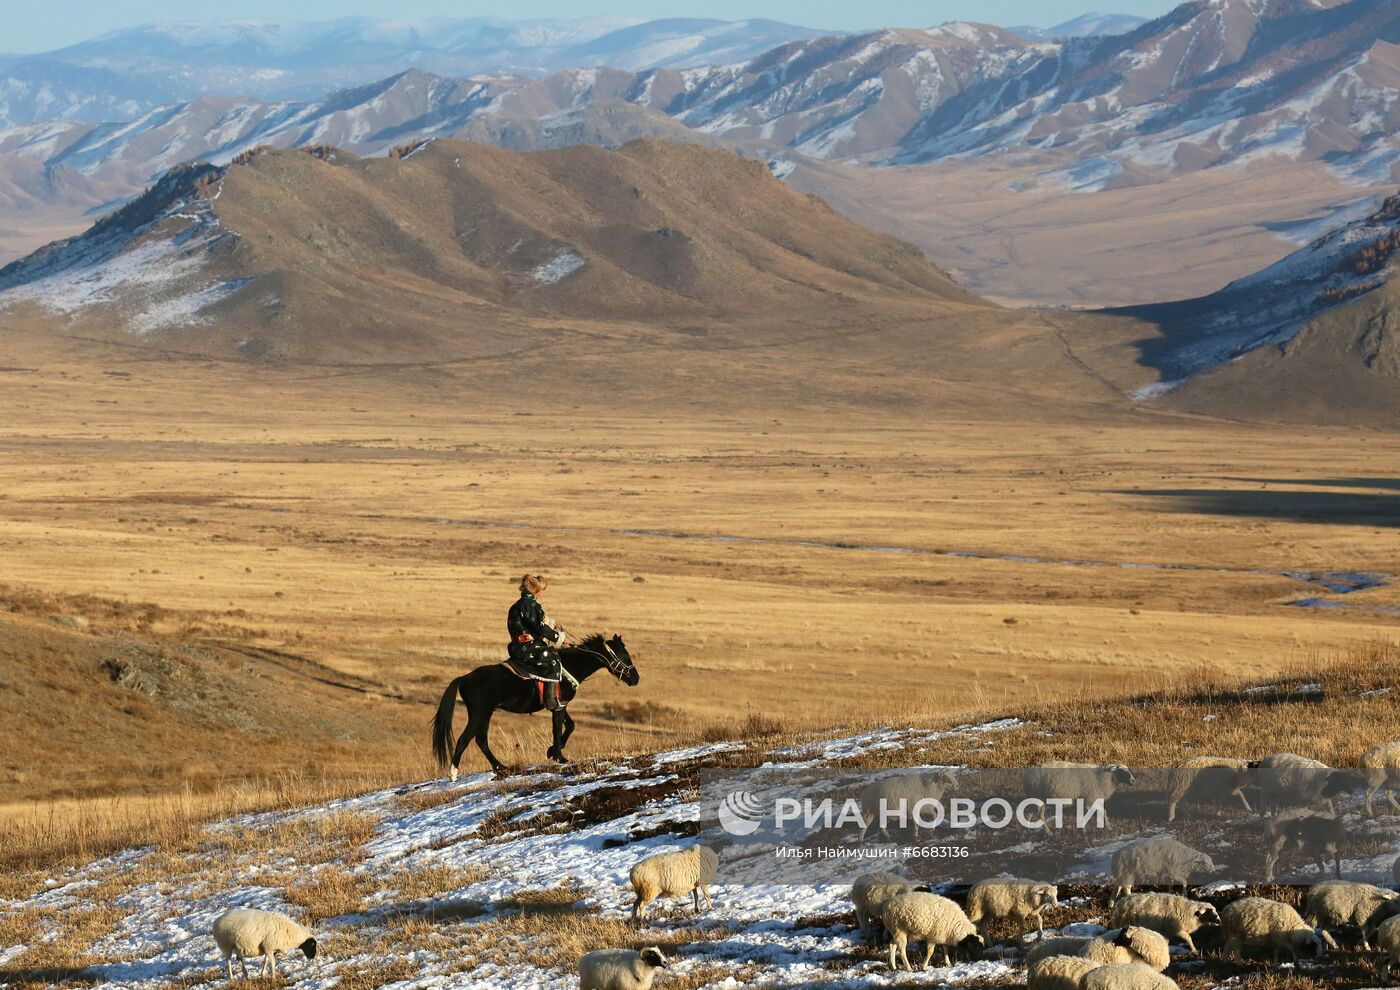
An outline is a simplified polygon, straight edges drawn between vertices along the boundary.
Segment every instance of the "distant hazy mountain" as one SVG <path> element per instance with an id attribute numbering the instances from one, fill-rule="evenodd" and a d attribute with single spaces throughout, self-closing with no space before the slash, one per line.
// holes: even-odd
<path id="1" fill-rule="evenodd" d="M 0 126 L 58 119 L 96 122 L 129 119 L 162 104 L 208 96 L 266 100 L 313 99 L 335 89 L 367 83 L 412 68 L 458 77 L 483 73 L 542 75 L 565 68 L 603 66 L 634 70 L 663 66 L 683 67 L 744 61 L 785 42 L 820 35 L 819 31 L 760 19 L 734 22 L 689 18 L 639 22 L 616 18 L 514 22 L 483 18 L 394 21 L 362 17 L 323 21 L 237 21 L 153 24 L 117 31 L 56 51 L 33 56 L 0 56 Z"/>
<path id="2" fill-rule="evenodd" d="M 1091 36 L 1104 36 L 1125 34 L 1148 22 L 1148 18 L 1133 15 L 1090 12 L 1048 28 L 1021 25 L 1009 29 L 1027 40 L 1040 41 Z"/>

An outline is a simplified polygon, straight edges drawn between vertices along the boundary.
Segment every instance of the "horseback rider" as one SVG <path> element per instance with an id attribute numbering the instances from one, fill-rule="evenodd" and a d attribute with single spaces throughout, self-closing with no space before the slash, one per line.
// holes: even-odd
<path id="1" fill-rule="evenodd" d="M 512 666 L 523 675 L 538 681 L 543 685 L 543 698 L 545 709 L 558 712 L 564 708 L 559 689 L 561 676 L 576 684 L 561 664 L 558 649 L 568 636 L 562 627 L 550 620 L 538 598 L 546 589 L 548 582 L 544 576 L 525 574 L 519 583 L 520 597 L 509 609 L 507 621 L 510 640 L 508 651 Z"/>

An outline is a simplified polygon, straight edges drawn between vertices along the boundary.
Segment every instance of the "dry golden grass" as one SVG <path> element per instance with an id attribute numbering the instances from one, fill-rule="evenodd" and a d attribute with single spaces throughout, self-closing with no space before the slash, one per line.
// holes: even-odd
<path id="1" fill-rule="evenodd" d="M 4 865 L 0 896 L 32 888 L 37 872 L 64 864 L 78 864 L 126 848 L 149 845 L 165 851 L 185 851 L 205 842 L 228 854 L 264 847 L 270 840 L 285 844 L 295 840 L 304 850 L 319 850 L 326 860 L 344 852 L 344 847 L 361 844 L 372 832 L 375 818 L 348 811 L 276 823 L 270 830 L 236 825 L 211 838 L 202 831 L 205 824 L 252 812 L 283 811 L 365 792 L 397 781 L 401 775 L 366 774 L 313 776 L 285 775 L 258 784 L 227 786 L 203 794 L 186 789 L 174 795 L 132 795 L 30 804 L 17 803 L 0 810 L 0 865 Z"/>
<path id="2" fill-rule="evenodd" d="M 552 575 L 547 605 L 572 631 L 621 631 L 643 676 L 632 690 L 601 673 L 583 687 L 572 758 L 615 758 L 737 735 L 775 746 L 833 726 L 924 723 L 1117 697 L 1200 678 L 1261 679 L 1366 642 L 1395 642 L 1400 618 L 1366 608 L 1400 607 L 1400 585 L 1354 593 L 1334 612 L 1285 605 L 1316 590 L 1277 571 L 1396 569 L 1388 436 L 1359 430 L 1280 429 L 1151 413 L 1049 414 L 1008 423 L 991 400 L 965 408 L 966 391 L 932 383 L 925 418 L 761 409 L 742 416 L 691 409 L 664 418 L 616 409 L 461 410 L 459 382 L 426 370 L 382 372 L 369 408 L 362 379 L 273 367 L 221 366 L 218 390 L 204 365 L 138 361 L 118 346 L 56 344 L 20 334 L 0 340 L 0 367 L 36 368 L 10 378 L 0 418 L 0 548 L 7 564 L 0 612 L 0 854 L 8 876 L 149 841 L 180 850 L 203 822 L 246 811 L 288 808 L 437 774 L 427 762 L 427 720 L 450 678 L 499 656 L 514 576 L 528 568 Z M 491 727 L 496 754 L 516 766 L 543 760 L 548 720 L 499 715 Z M 102 662 L 130 662 L 159 684 L 154 694 L 113 683 Z M 1030 562 L 1025 559 L 1184 565 L 1168 570 Z M 448 797 L 408 791 L 399 800 L 420 810 Z M 870 389 L 881 389 L 884 369 L 868 369 Z M 472 749 L 463 769 L 485 767 Z"/>
<path id="3" fill-rule="evenodd" d="M 325 865 L 311 871 L 300 867 L 284 889 L 284 896 L 289 903 L 301 909 L 301 918 L 306 925 L 313 925 L 322 919 L 354 913 L 362 909 L 366 897 L 377 888 L 377 881 L 368 875 L 354 873 L 336 865 Z"/>

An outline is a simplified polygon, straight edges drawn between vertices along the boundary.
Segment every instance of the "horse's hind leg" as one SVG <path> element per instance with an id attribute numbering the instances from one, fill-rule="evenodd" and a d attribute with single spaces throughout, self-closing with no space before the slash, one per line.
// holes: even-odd
<path id="1" fill-rule="evenodd" d="M 489 746 L 488 735 L 492 712 L 487 710 L 478 717 L 471 718 L 472 724 L 476 725 L 474 737 L 478 747 L 486 758 L 494 771 L 501 774 L 506 768 L 496 759 Z"/>

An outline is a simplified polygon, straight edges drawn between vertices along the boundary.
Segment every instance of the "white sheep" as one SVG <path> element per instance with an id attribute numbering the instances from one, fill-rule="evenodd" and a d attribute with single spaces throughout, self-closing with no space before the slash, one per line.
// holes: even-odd
<path id="1" fill-rule="evenodd" d="M 1336 944 L 1326 932 L 1320 933 L 1308 925 L 1294 908 L 1281 902 L 1257 897 L 1246 897 L 1230 903 L 1220 913 L 1223 932 L 1226 937 L 1224 957 L 1234 959 L 1242 958 L 1245 949 L 1271 949 L 1273 962 L 1276 966 L 1286 952 L 1295 963 L 1302 951 L 1311 951 L 1315 957 L 1321 957 L 1327 947 L 1335 948 Z"/>
<path id="2" fill-rule="evenodd" d="M 907 955 L 908 941 L 923 941 L 927 946 L 922 968 L 928 970 L 936 948 L 942 947 L 945 959 L 950 959 L 950 949 L 980 949 L 986 944 L 960 906 L 947 898 L 930 893 L 914 891 L 898 896 L 887 902 L 882 916 L 885 929 L 890 934 L 889 963 L 891 969 L 898 969 L 896 957 L 903 962 L 905 968 L 913 971 Z"/>
<path id="3" fill-rule="evenodd" d="M 1260 810 L 1265 813 L 1290 808 L 1308 808 L 1326 804 L 1330 810 L 1335 810 L 1334 797 L 1350 789 L 1353 782 L 1349 774 L 1334 769 L 1319 761 L 1290 753 L 1280 753 L 1267 756 L 1259 761 L 1258 779 L 1261 798 Z"/>
<path id="4" fill-rule="evenodd" d="M 1395 892 L 1370 884 L 1333 880 L 1319 883 L 1310 888 L 1304 903 L 1303 917 L 1309 924 L 1326 928 L 1336 928 L 1346 925 L 1354 925 L 1360 929 L 1363 949 L 1370 950 L 1370 939 L 1381 922 L 1394 915 L 1400 915 L 1400 897 Z"/>
<path id="5" fill-rule="evenodd" d="M 858 841 L 864 842 L 868 829 L 878 824 L 880 832 L 888 842 L 891 838 L 887 825 L 903 821 L 912 829 L 916 838 L 920 833 L 915 816 L 919 802 L 940 801 L 945 792 L 957 787 L 953 774 L 945 769 L 930 774 L 903 772 L 880 778 L 865 786 L 858 797 L 862 815 L 862 826 Z M 933 808 L 926 808 L 921 815 L 926 818 L 933 814 Z"/>
<path id="6" fill-rule="evenodd" d="M 1325 860 L 1329 854 L 1334 859 L 1334 871 L 1337 878 L 1341 876 L 1340 853 L 1348 838 L 1344 822 L 1334 815 L 1310 812 L 1305 809 L 1290 808 L 1278 813 L 1266 824 L 1264 845 L 1266 882 L 1273 882 L 1277 865 L 1285 852 L 1291 851 L 1315 862 L 1320 877 L 1326 874 Z"/>
<path id="7" fill-rule="evenodd" d="M 262 976 L 276 976 L 275 957 L 299 948 L 309 962 L 317 956 L 317 939 L 311 931 L 283 913 L 258 909 L 238 908 L 222 913 L 213 923 L 212 935 L 225 959 L 228 978 L 233 979 L 232 957 L 238 956 L 243 978 L 249 977 L 245 959 L 251 956 L 263 956 Z"/>
<path id="8" fill-rule="evenodd" d="M 867 937 L 871 936 L 874 922 L 879 921 L 886 903 L 895 897 L 911 891 L 915 885 L 907 879 L 889 872 L 878 871 L 858 876 L 852 884 L 851 898 L 854 905 L 857 925 L 862 934 Z"/>
<path id="9" fill-rule="evenodd" d="M 1026 953 L 1025 961 L 1028 969 L 1034 967 L 1040 960 L 1058 955 L 1069 956 L 1076 956 L 1081 949 L 1096 936 L 1067 936 L 1061 935 L 1042 939 L 1034 944 Z M 1117 932 L 1106 932 L 1098 937 L 1112 937 Z"/>
<path id="10" fill-rule="evenodd" d="M 631 913 L 634 919 L 645 918 L 647 905 L 659 897 L 683 897 L 688 894 L 692 896 L 694 909 L 698 914 L 702 896 L 708 909 L 714 905 L 707 889 L 715 880 L 718 862 L 714 851 L 701 844 L 683 850 L 659 853 L 646 857 L 632 867 L 628 878 L 637 897 Z"/>
<path id="11" fill-rule="evenodd" d="M 1382 788 L 1386 789 L 1389 801 L 1393 808 L 1400 812 L 1400 801 L 1397 801 L 1396 791 L 1400 786 L 1400 742 L 1391 742 L 1376 746 L 1364 752 L 1359 761 L 1367 787 L 1365 802 L 1368 816 L 1373 815 L 1373 797 Z"/>
<path id="12" fill-rule="evenodd" d="M 1115 851 L 1112 860 L 1112 872 L 1118 884 L 1113 896 L 1131 894 L 1134 885 L 1149 884 L 1180 886 L 1184 892 L 1192 874 L 1214 872 L 1217 867 L 1208 855 L 1190 847 L 1169 836 L 1156 836 L 1142 839 L 1128 844 Z"/>
<path id="13" fill-rule="evenodd" d="M 1148 966 L 1138 963 L 1101 965 L 1083 976 L 1081 983 L 1082 990 L 1177 990 L 1177 984 L 1173 980 Z"/>
<path id="14" fill-rule="evenodd" d="M 1206 924 L 1220 922 L 1220 916 L 1214 905 L 1169 893 L 1136 893 L 1121 898 L 1115 902 L 1110 913 L 1109 923 L 1116 926 L 1136 925 L 1153 930 L 1169 939 L 1178 939 L 1184 942 L 1193 953 L 1198 951 L 1191 935 Z"/>
<path id="15" fill-rule="evenodd" d="M 1175 821 L 1178 803 L 1189 798 L 1199 802 L 1222 803 L 1236 797 L 1247 812 L 1253 810 L 1242 790 L 1251 779 L 1250 770 L 1258 766 L 1258 762 L 1228 757 L 1196 756 L 1188 759 L 1179 767 L 1172 768 L 1167 775 L 1168 793 L 1168 821 Z"/>
<path id="16" fill-rule="evenodd" d="M 1130 786 L 1136 781 L 1131 771 L 1120 765 L 1098 765 L 1065 761 L 1050 761 L 1024 772 L 1023 785 L 1026 796 L 1047 801 L 1057 799 L 1083 801 L 1087 806 L 1101 800 L 1106 804 L 1120 786 Z M 1105 811 L 1104 822 L 1108 820 Z"/>
<path id="17" fill-rule="evenodd" d="M 1141 963 L 1161 972 L 1170 964 L 1170 952 L 1167 940 L 1157 932 L 1143 926 L 1130 926 L 1114 931 L 1110 931 L 1088 941 L 1077 953 L 1080 957 L 1094 960 L 1100 964 Z"/>
<path id="18" fill-rule="evenodd" d="M 1044 932 L 1042 913 L 1044 909 L 1058 907 L 1058 891 L 1054 884 L 1014 878 L 998 878 L 980 881 L 970 889 L 967 896 L 967 914 L 985 940 L 987 926 L 994 920 L 1005 918 L 1019 920 L 1032 917 L 1036 921 L 1038 938 L 1043 938 Z"/>
<path id="19" fill-rule="evenodd" d="M 619 948 L 594 950 L 583 954 L 578 960 L 579 990 L 650 990 L 658 969 L 666 967 L 670 961 L 658 947 L 652 946 L 639 951 Z"/>
<path id="20" fill-rule="evenodd" d="M 1090 971 L 1103 964 L 1095 960 L 1078 956 L 1062 955 L 1050 955 L 1040 959 L 1033 965 L 1028 967 L 1027 990 L 1080 990 L 1081 980 Z"/>
<path id="21" fill-rule="evenodd" d="M 1379 947 L 1385 954 L 1381 967 L 1380 976 L 1382 981 L 1388 983 L 1391 969 L 1394 963 L 1400 962 L 1400 917 L 1393 917 L 1380 924 L 1377 933 L 1377 942 Z"/>

